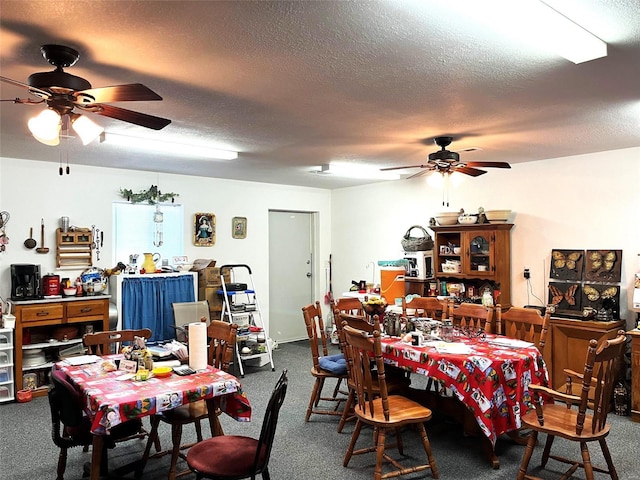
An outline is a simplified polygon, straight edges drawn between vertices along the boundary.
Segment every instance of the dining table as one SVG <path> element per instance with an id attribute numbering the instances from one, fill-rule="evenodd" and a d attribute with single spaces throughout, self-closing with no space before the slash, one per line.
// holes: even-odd
<path id="1" fill-rule="evenodd" d="M 460 414 L 457 420 L 473 418 L 466 422 L 482 432 L 479 436 L 494 468 L 499 468 L 499 460 L 495 452 L 496 439 L 502 434 L 506 434 L 519 443 L 524 443 L 518 433 L 521 426 L 521 417 L 533 407 L 532 394 L 529 385 L 549 385 L 549 375 L 540 351 L 532 343 L 490 334 L 471 335 L 458 331 L 453 341 L 446 342 L 428 337 L 424 342 L 405 342 L 402 338 L 385 336 L 381 341 L 385 364 L 392 365 L 430 378 L 436 386 L 436 394 L 427 395 L 436 406 L 444 406 Z"/>
<path id="2" fill-rule="evenodd" d="M 222 434 L 222 429 L 215 411 L 219 408 L 237 421 L 251 421 L 251 405 L 236 377 L 222 370 L 209 366 L 190 375 L 178 375 L 174 372 L 162 377 L 152 375 L 145 380 L 136 380 L 136 376 L 118 369 L 113 369 L 113 364 L 119 364 L 122 358 L 122 354 L 89 358 L 90 363 L 82 363 L 72 358 L 57 362 L 55 367 L 61 370 L 82 395 L 85 411 L 91 417 L 92 447 L 91 469 L 90 480 L 99 480 L 103 441 L 113 427 L 126 421 L 147 416 L 193 402 L 203 400 L 207 402 L 211 431 L 215 434 Z M 146 459 L 137 462 L 136 470 L 142 471 Z"/>

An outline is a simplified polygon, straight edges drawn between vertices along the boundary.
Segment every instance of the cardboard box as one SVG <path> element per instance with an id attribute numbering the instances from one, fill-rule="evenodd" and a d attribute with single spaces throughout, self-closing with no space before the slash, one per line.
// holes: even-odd
<path id="1" fill-rule="evenodd" d="M 200 287 L 198 293 L 198 300 L 207 300 L 209 304 L 209 308 L 210 312 L 218 311 L 222 311 L 223 303 L 223 296 L 217 293 L 221 287 Z"/>

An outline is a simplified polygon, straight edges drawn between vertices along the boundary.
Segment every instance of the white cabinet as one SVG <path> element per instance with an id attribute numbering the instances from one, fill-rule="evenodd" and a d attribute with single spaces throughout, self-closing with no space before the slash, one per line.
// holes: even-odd
<path id="1" fill-rule="evenodd" d="M 15 395 L 14 368 L 14 352 L 13 329 L 0 329 L 0 403 L 10 401 L 14 399 Z"/>

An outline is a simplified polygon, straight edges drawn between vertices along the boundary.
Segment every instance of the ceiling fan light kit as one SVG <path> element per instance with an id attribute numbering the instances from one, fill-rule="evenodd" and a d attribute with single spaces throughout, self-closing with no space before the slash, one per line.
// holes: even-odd
<path id="1" fill-rule="evenodd" d="M 40 97 L 39 101 L 16 98 L 13 103 L 35 104 L 45 102 L 48 109 L 28 121 L 28 126 L 34 137 L 43 144 L 54 146 L 60 143 L 59 137 L 64 115 L 68 116 L 71 125 L 85 145 L 96 139 L 104 130 L 88 118 L 73 111 L 76 107 L 86 112 L 94 113 L 159 131 L 171 122 L 170 120 L 105 104 L 109 102 L 163 100 L 160 96 L 142 84 L 127 84 L 93 89 L 89 81 L 68 73 L 62 69 L 74 65 L 81 56 L 78 51 L 70 47 L 60 45 L 48 44 L 41 47 L 41 51 L 45 59 L 57 68 L 49 72 L 38 72 L 28 76 L 27 84 L 0 76 L 0 80 L 28 90 L 30 94 Z"/>

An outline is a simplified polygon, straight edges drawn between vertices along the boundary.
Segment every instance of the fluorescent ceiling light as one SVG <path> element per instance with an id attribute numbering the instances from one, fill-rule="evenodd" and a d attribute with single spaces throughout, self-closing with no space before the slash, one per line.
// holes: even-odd
<path id="1" fill-rule="evenodd" d="M 339 177 L 374 180 L 397 180 L 401 178 L 400 174 L 380 171 L 378 168 L 362 165 L 340 164 L 326 164 L 321 166 L 312 172 L 319 174 L 328 174 Z"/>
<path id="2" fill-rule="evenodd" d="M 183 156 L 209 158 L 224 160 L 233 160 L 238 158 L 238 152 L 220 149 L 202 145 L 197 145 L 177 143 L 145 138 L 135 137 L 105 132 L 101 138 L 101 143 L 106 143 L 116 145 L 124 146 L 136 149 L 156 151 L 164 153 L 169 153 Z"/>

